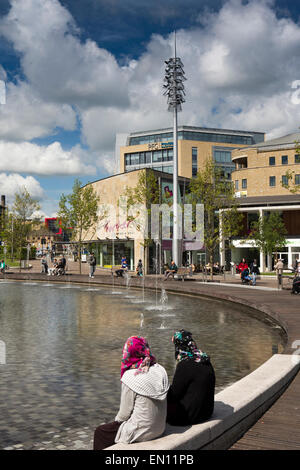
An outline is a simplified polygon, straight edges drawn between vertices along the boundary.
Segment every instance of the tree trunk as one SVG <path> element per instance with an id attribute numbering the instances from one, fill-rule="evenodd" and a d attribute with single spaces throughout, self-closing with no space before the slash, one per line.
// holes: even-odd
<path id="1" fill-rule="evenodd" d="M 213 280 L 213 256 L 214 255 L 210 254 L 210 259 L 211 271 L 210 276 L 212 282 Z"/>
<path id="2" fill-rule="evenodd" d="M 79 242 L 78 247 L 78 257 L 79 267 L 79 271 L 80 275 L 82 273 L 81 258 L 81 242 Z"/>

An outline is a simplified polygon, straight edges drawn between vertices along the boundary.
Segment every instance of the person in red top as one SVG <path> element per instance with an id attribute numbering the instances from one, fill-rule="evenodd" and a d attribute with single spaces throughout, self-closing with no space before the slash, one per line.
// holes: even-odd
<path id="1" fill-rule="evenodd" d="M 240 274 L 246 269 L 248 269 L 248 264 L 246 262 L 244 258 L 243 258 L 241 262 L 239 263 L 238 268 Z"/>

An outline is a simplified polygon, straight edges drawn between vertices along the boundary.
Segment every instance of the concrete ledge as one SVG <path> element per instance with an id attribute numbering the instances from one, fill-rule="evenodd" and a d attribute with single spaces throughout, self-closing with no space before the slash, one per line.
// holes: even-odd
<path id="1" fill-rule="evenodd" d="M 276 354 L 252 373 L 215 395 L 215 409 L 212 418 L 204 423 L 187 427 L 176 427 L 168 425 L 163 436 L 152 441 L 129 444 L 117 444 L 106 449 L 111 451 L 124 450 L 132 451 L 137 450 L 188 450 L 211 449 L 220 450 L 228 448 L 242 436 L 276 400 L 284 391 L 300 369 L 300 357 L 296 355 L 288 355 Z"/>

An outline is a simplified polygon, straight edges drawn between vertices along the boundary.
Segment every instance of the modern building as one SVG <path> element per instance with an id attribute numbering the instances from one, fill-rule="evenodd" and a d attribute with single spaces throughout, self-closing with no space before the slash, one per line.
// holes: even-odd
<path id="1" fill-rule="evenodd" d="M 115 151 L 116 164 L 115 175 L 90 183 L 99 195 L 101 204 L 110 206 L 110 214 L 117 205 L 120 197 L 124 193 L 126 186 L 133 187 L 137 185 L 141 171 L 153 170 L 159 183 L 163 197 L 166 193 L 171 195 L 173 190 L 172 174 L 173 170 L 173 128 L 165 128 L 164 129 L 150 130 L 117 135 Z M 236 168 L 231 158 L 232 152 L 236 149 L 264 141 L 264 133 L 244 131 L 184 126 L 178 126 L 178 168 L 180 201 L 183 202 L 187 186 L 191 178 L 204 167 L 207 159 L 213 158 L 217 166 L 221 167 L 225 178 L 230 180 L 232 171 Z M 162 239 L 158 245 L 154 243 L 145 244 L 145 240 L 140 238 L 137 233 L 132 233 L 132 227 L 125 227 L 122 223 L 105 220 L 96 228 L 86 234 L 85 243 L 95 252 L 99 266 L 107 267 L 120 264 L 122 255 L 126 256 L 132 269 L 137 265 L 138 259 L 143 258 L 148 271 L 155 271 L 157 266 L 170 261 L 172 249 L 172 239 Z M 196 264 L 205 262 L 205 254 L 203 249 L 199 249 L 199 245 L 191 240 L 186 240 L 181 245 L 183 260 L 192 261 Z M 107 231 L 114 231 L 117 225 L 119 230 L 114 240 Z"/>
<path id="2" fill-rule="evenodd" d="M 231 251 L 232 261 L 239 262 L 243 257 L 249 260 L 256 258 L 260 263 L 261 270 L 271 269 L 274 261 L 271 256 L 267 257 L 258 251 L 252 242 L 245 243 L 246 236 L 250 233 L 251 223 L 265 214 L 275 211 L 281 214 L 287 230 L 286 248 L 278 255 L 284 262 L 286 268 L 291 268 L 300 257 L 300 191 L 293 194 L 283 185 L 288 183 L 287 170 L 293 175 L 291 183 L 295 185 L 300 185 L 300 156 L 297 150 L 300 139 L 300 131 L 283 137 L 241 148 L 232 152 L 232 160 L 236 167 L 232 174 L 232 179 L 235 189 L 236 196 L 239 200 L 240 208 L 244 215 L 244 225 L 239 239 L 233 240 L 234 246 Z M 224 240 L 221 249 L 221 263 L 225 262 Z"/>
<path id="3" fill-rule="evenodd" d="M 196 175 L 199 170 L 204 167 L 205 161 L 209 158 L 213 158 L 217 166 L 220 167 L 226 179 L 230 179 L 232 171 L 235 169 L 235 165 L 232 161 L 231 155 L 234 150 L 254 144 L 264 143 L 265 133 L 256 132 L 185 126 L 184 126 L 178 126 L 178 175 L 187 178 L 191 178 Z M 172 174 L 173 172 L 173 135 L 172 128 L 152 130 L 141 132 L 133 132 L 126 137 L 124 134 L 116 136 L 116 156 L 119 151 L 120 159 L 116 166 L 116 172 L 121 173 L 143 168 L 150 168 Z M 123 147 L 119 142 L 124 142 Z"/>
<path id="4" fill-rule="evenodd" d="M 27 240 L 30 245 L 35 247 L 38 251 L 46 252 L 54 249 L 58 252 L 62 252 L 62 244 L 69 242 L 66 233 L 62 230 L 61 226 L 61 222 L 56 218 L 45 218 L 45 221 L 32 230 L 29 235 Z"/>
<path id="5" fill-rule="evenodd" d="M 99 220 L 97 227 L 93 227 L 88 233 L 84 234 L 84 243 L 87 249 L 94 252 L 99 266 L 106 268 L 113 266 L 120 265 L 122 256 L 126 256 L 130 269 L 134 270 L 139 259 L 142 259 L 146 272 L 156 272 L 163 263 L 171 262 L 172 240 L 161 238 L 155 241 L 150 238 L 151 223 L 140 217 L 138 213 L 143 214 L 148 218 L 148 208 L 146 202 L 137 207 L 137 211 L 129 216 L 126 211 L 126 207 L 122 207 L 122 198 L 126 197 L 126 189 L 139 187 L 141 175 L 151 171 L 146 168 L 118 174 L 90 183 L 100 199 Z M 170 206 L 172 206 L 172 174 L 151 170 L 156 179 L 161 202 L 170 200 Z M 179 192 L 182 203 L 190 179 L 179 177 Z M 186 257 L 191 248 L 187 240 L 182 247 Z"/>
<path id="6" fill-rule="evenodd" d="M 300 154 L 296 152 L 297 147 L 297 143 L 300 139 L 300 131 L 283 137 L 260 143 L 236 150 L 232 151 L 232 161 L 236 168 L 232 174 L 232 180 L 234 183 L 237 197 L 271 196 L 288 195 L 290 192 L 281 185 L 287 183 L 286 172 L 289 170 L 294 172 L 294 183 L 300 185 Z"/>

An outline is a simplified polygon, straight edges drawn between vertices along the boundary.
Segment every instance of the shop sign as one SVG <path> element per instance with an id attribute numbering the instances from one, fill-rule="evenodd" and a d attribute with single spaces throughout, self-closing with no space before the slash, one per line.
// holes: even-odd
<path id="1" fill-rule="evenodd" d="M 242 197 L 247 197 L 247 191 L 238 191 L 240 192 L 235 192 L 235 197 L 239 198 Z"/>
<path id="2" fill-rule="evenodd" d="M 161 143 L 151 143 L 149 144 L 148 145 L 148 150 L 159 150 L 163 147 L 161 147 Z"/>

